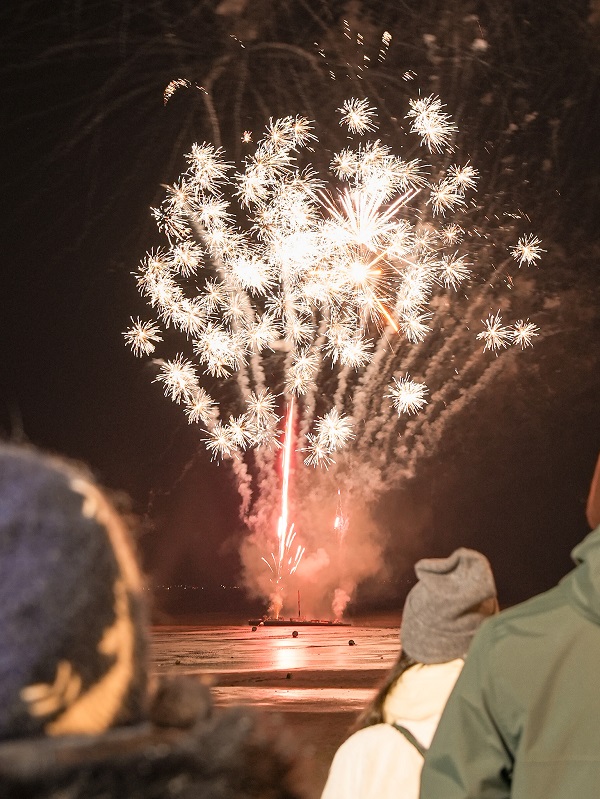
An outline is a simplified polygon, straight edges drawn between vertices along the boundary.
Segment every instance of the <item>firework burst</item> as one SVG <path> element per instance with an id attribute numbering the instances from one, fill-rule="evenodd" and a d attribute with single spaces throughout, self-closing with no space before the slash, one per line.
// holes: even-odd
<path id="1" fill-rule="evenodd" d="M 537 263 L 543 251 L 537 236 L 515 234 L 516 216 L 511 216 L 498 235 L 472 223 L 478 173 L 468 160 L 454 158 L 457 130 L 437 97 L 412 101 L 406 111 L 407 139 L 413 133 L 428 154 L 422 159 L 395 154 L 390 145 L 363 137 L 375 128 L 376 112 L 366 99 L 346 101 L 340 110 L 347 132 L 362 138 L 331 156 L 327 181 L 305 159 L 319 144 L 313 122 L 300 116 L 272 119 L 242 164 L 229 164 L 221 147 L 195 143 L 186 157 L 188 168 L 166 191 L 166 198 L 152 213 L 168 244 L 145 255 L 136 275 L 139 291 L 154 313 L 155 321 L 135 320 L 123 336 L 136 356 L 154 356 L 158 343 L 179 340 L 175 358 L 154 361 L 165 395 L 183 407 L 189 423 L 202 429 L 200 437 L 212 460 L 230 460 L 242 501 L 240 510 L 259 553 L 264 576 L 249 579 L 253 588 L 270 597 L 271 612 L 277 616 L 283 606 L 288 578 L 315 570 L 315 558 L 329 562 L 319 545 L 307 558 L 289 519 L 290 489 L 308 497 L 317 485 L 343 487 L 371 501 L 383 488 L 414 474 L 415 463 L 424 452 L 433 451 L 450 419 L 498 373 L 504 353 L 530 347 L 540 330 L 519 308 L 519 321 L 504 323 L 511 301 L 497 298 L 501 287 L 515 284 L 507 269 Z M 314 524 L 297 505 L 293 508 L 305 542 Z M 506 254 L 497 268 L 490 261 L 502 245 Z M 277 460 L 283 447 L 282 481 L 278 478 Z M 344 583 L 335 594 L 350 599 Z M 280 419 L 285 406 L 288 410 L 284 431 Z M 293 467 L 300 467 L 291 486 Z"/>
<path id="2" fill-rule="evenodd" d="M 157 315 L 157 321 L 135 322 L 123 335 L 137 356 L 151 355 L 163 337 L 160 325 L 172 326 L 188 339 L 193 361 L 180 352 L 173 360 L 161 361 L 157 379 L 173 402 L 183 404 L 190 423 L 202 424 L 208 434 L 204 441 L 213 458 L 241 457 L 246 450 L 278 446 L 277 393 L 304 398 L 307 413 L 323 369 L 366 371 L 381 342 L 393 350 L 402 339 L 417 346 L 428 337 L 436 319 L 436 285 L 446 292 L 447 300 L 471 279 L 475 260 L 461 245 L 469 232 L 464 216 L 479 173 L 469 162 L 439 168 L 416 159 L 406 160 L 378 140 L 362 141 L 333 155 L 330 167 L 338 182 L 325 183 L 310 166 L 300 167 L 301 149 L 319 144 L 312 121 L 299 116 L 269 120 L 263 137 L 238 171 L 225 158 L 224 150 L 209 143 L 193 144 L 186 158 L 189 167 L 167 190 L 165 201 L 152 211 L 169 245 L 145 255 L 137 275 L 139 289 Z M 306 465 L 327 467 L 354 436 L 352 423 L 341 407 L 329 407 L 299 442 Z M 430 153 L 449 152 L 457 130 L 437 96 L 412 100 L 405 115 L 411 129 Z M 539 333 L 536 324 L 520 320 L 512 327 L 503 326 L 499 312 L 490 314 L 477 338 L 484 342 L 484 350 L 498 351 L 511 345 L 526 348 Z M 384 397 L 398 413 L 416 414 L 426 405 L 427 385 L 407 377 L 393 378 Z M 365 99 L 348 99 L 339 110 L 348 132 L 362 135 L 375 129 L 376 109 Z M 202 374 L 223 384 L 236 378 L 247 408 L 224 408 L 200 385 Z M 538 262 L 542 252 L 538 238 L 528 233 L 509 252 L 520 265 Z M 266 358 L 276 361 L 275 379 L 266 390 L 263 363 Z M 231 202 L 236 196 L 249 222 L 240 230 Z"/>

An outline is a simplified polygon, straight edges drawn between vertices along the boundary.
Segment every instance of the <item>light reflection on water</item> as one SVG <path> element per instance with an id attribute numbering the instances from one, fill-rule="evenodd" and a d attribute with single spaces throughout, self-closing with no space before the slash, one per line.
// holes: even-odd
<path id="1" fill-rule="evenodd" d="M 304 643 L 292 638 L 289 642 L 278 640 L 273 642 L 274 648 L 273 647 L 275 668 L 282 670 L 286 670 L 298 668 L 301 666 L 303 658 L 302 648 Z"/>
<path id="2" fill-rule="evenodd" d="M 254 633 L 250 626 L 199 626 L 195 627 L 168 627 L 154 628 L 152 636 L 152 653 L 157 673 L 172 672 L 216 677 L 217 686 L 212 689 L 216 704 L 244 704 L 275 707 L 281 710 L 317 711 L 322 710 L 358 710 L 366 704 L 373 694 L 373 688 L 344 687 L 344 673 L 353 674 L 356 687 L 356 672 L 363 670 L 381 670 L 382 676 L 399 655 L 398 627 L 259 627 Z M 257 686 L 253 683 L 273 679 L 293 679 L 296 675 L 307 687 L 296 688 L 284 686 Z M 335 672 L 335 688 L 327 676 L 327 672 Z M 292 634 L 295 628 L 299 633 L 295 639 Z M 349 646 L 349 640 L 353 640 L 356 645 Z"/>
<path id="3" fill-rule="evenodd" d="M 370 701 L 374 693 L 373 689 L 306 688 L 296 689 L 268 688 L 253 688 L 237 687 L 219 687 L 213 688 L 214 703 L 222 705 L 239 704 L 267 707 L 276 706 L 279 711 L 313 712 L 326 711 L 331 709 L 333 705 L 337 711 L 359 711 Z"/>

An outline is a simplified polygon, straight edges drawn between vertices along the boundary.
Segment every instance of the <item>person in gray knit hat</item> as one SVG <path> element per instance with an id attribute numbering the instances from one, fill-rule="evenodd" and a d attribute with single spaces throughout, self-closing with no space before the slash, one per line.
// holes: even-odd
<path id="1" fill-rule="evenodd" d="M 425 664 L 440 663 L 463 657 L 466 653 L 473 637 L 483 620 L 498 611 L 495 583 L 489 561 L 480 553 L 472 549 L 460 548 L 444 559 L 424 559 L 417 562 L 415 571 L 419 581 L 410 591 L 404 605 L 400 635 L 402 650 L 415 660 Z"/>
<path id="2" fill-rule="evenodd" d="M 121 799 L 127 797 L 162 799 L 259 799 L 300 799 L 305 795 L 300 770 L 303 766 L 297 745 L 280 721 L 239 707 L 216 712 L 208 687 L 189 677 L 154 679 L 147 659 L 148 628 L 143 580 L 127 523 L 87 469 L 35 449 L 0 443 L 0 798 L 7 799 Z"/>
<path id="3" fill-rule="evenodd" d="M 354 732 L 337 751 L 332 763 L 322 799 L 384 799 L 401 796 L 405 799 L 418 799 L 420 774 L 426 749 L 432 738 L 446 701 L 461 671 L 470 642 L 481 623 L 498 611 L 494 578 L 488 561 L 480 552 L 460 547 L 448 557 L 419 560 L 414 567 L 418 581 L 408 594 L 404 605 L 400 635 L 402 652 L 375 697 L 357 721 Z"/>

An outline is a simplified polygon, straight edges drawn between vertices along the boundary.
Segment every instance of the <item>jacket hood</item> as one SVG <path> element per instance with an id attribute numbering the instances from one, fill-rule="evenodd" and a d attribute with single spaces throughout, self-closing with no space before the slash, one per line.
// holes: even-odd
<path id="1" fill-rule="evenodd" d="M 416 664 L 405 671 L 391 689 L 385 700 L 383 709 L 384 719 L 389 724 L 397 720 L 420 721 L 441 714 L 444 707 L 464 664 L 463 660 L 459 658 L 448 662 L 436 664 Z"/>
<path id="2" fill-rule="evenodd" d="M 562 580 L 561 584 L 569 594 L 574 606 L 588 618 L 596 624 L 600 624 L 600 527 L 598 527 L 572 550 L 571 556 L 576 565 L 575 569 Z"/>

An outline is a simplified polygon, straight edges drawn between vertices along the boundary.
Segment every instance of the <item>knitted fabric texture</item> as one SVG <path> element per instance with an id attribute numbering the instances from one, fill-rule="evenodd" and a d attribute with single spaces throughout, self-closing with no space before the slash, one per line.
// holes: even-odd
<path id="1" fill-rule="evenodd" d="M 498 610 L 495 583 L 489 562 L 481 553 L 467 548 L 459 548 L 448 557 L 441 559 L 424 559 L 417 562 L 415 571 L 419 581 L 409 592 L 404 606 L 400 634 L 402 650 L 415 660 L 425 664 L 446 662 L 465 655 L 473 636 L 482 622 Z"/>
<path id="2" fill-rule="evenodd" d="M 140 575 L 123 520 L 88 475 L 59 459 L 22 447 L 0 444 L 0 740 L 41 734 L 98 733 L 112 726 L 139 721 L 144 715 L 147 684 L 145 629 L 146 621 Z"/>

